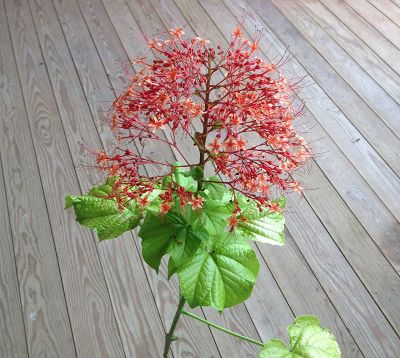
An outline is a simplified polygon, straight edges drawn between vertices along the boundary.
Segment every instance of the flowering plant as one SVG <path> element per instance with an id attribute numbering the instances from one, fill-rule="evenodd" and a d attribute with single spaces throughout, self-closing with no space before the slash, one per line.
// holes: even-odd
<path id="1" fill-rule="evenodd" d="M 113 103 L 110 115 L 111 126 L 118 140 L 118 145 L 112 153 L 96 152 L 96 166 L 108 175 L 105 183 L 95 187 L 84 196 L 66 196 L 66 207 L 74 207 L 78 222 L 97 231 L 100 240 L 114 238 L 140 225 L 143 258 L 157 273 L 163 256 L 168 256 L 168 278 L 177 273 L 180 285 L 180 302 L 170 330 L 166 335 L 164 357 L 168 354 L 176 324 L 181 314 L 198 320 L 240 338 L 262 346 L 260 357 L 340 357 L 340 351 L 332 333 L 320 327 L 318 319 L 312 316 L 301 316 L 289 327 L 290 347 L 286 347 L 282 341 L 271 340 L 264 344 L 225 329 L 184 310 L 186 302 L 192 308 L 199 306 L 211 306 L 219 311 L 242 302 L 250 296 L 259 270 L 259 263 L 249 241 L 258 241 L 278 245 L 284 245 L 284 223 L 285 191 L 301 191 L 300 183 L 291 179 L 290 173 L 303 165 L 311 154 L 306 142 L 295 130 L 292 121 L 302 113 L 303 105 L 295 99 L 296 87 L 283 74 L 278 64 L 267 63 L 256 56 L 259 38 L 244 39 L 239 26 L 234 31 L 228 49 L 210 47 L 209 41 L 199 38 L 185 39 L 183 29 L 170 30 L 167 40 L 148 40 L 148 46 L 155 55 L 155 59 L 140 58 L 135 61 L 143 67 L 141 71 L 132 76 L 130 85 Z M 160 161 L 143 151 L 156 142 L 171 147 L 181 162 Z M 159 172 L 157 176 L 145 175 L 149 165 L 157 166 Z M 198 158 L 188 154 L 193 146 L 198 150 Z"/>

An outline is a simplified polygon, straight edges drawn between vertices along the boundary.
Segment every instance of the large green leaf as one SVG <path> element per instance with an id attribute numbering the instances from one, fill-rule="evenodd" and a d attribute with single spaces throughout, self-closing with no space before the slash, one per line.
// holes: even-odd
<path id="1" fill-rule="evenodd" d="M 139 235 L 142 239 L 142 253 L 145 260 L 151 267 L 158 271 L 161 260 L 166 253 L 170 254 L 175 264 L 179 264 L 195 254 L 202 241 L 205 241 L 208 237 L 208 233 L 203 229 L 194 229 L 181 214 L 170 211 L 167 215 L 163 216 L 148 212 L 142 225 Z"/>
<path id="2" fill-rule="evenodd" d="M 259 263 L 254 252 L 248 243 L 244 240 L 232 234 L 222 232 L 222 236 L 214 238 L 213 246 L 208 247 L 203 244 L 192 258 L 177 268 L 177 270 L 180 282 L 181 292 L 192 308 L 199 306 L 211 306 L 221 311 L 225 308 L 238 304 L 247 299 L 250 295 L 258 273 L 259 267 Z"/>
<path id="3" fill-rule="evenodd" d="M 75 211 L 77 221 L 82 225 L 90 228 L 96 230 L 100 241 L 101 240 L 111 239 L 119 236 L 125 232 L 134 229 L 139 223 L 142 217 L 142 213 L 134 202 L 130 203 L 126 208 L 119 209 L 116 200 L 106 199 L 106 198 L 112 187 L 108 180 L 104 185 L 93 188 L 87 195 L 79 196 L 74 196 L 68 195 L 65 200 L 65 208 L 69 208 L 73 206 Z"/>
<path id="4" fill-rule="evenodd" d="M 282 341 L 273 339 L 267 342 L 262 349 L 260 353 L 260 358 L 341 358 L 341 353 L 339 347 L 332 333 L 328 330 L 321 327 L 318 319 L 313 316 L 301 316 L 296 318 L 293 324 L 288 327 L 288 330 L 290 338 L 290 347 L 288 348 Z"/>
<path id="5" fill-rule="evenodd" d="M 285 220 L 283 213 L 279 212 L 272 212 L 265 208 L 260 211 L 258 207 L 253 202 L 252 205 L 248 205 L 242 213 L 246 220 L 247 221 L 240 221 L 237 229 L 238 233 L 252 240 L 282 246 L 285 242 L 284 228 Z"/>

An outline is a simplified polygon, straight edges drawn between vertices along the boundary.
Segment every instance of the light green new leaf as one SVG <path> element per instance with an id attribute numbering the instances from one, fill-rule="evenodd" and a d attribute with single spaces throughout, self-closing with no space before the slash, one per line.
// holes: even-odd
<path id="1" fill-rule="evenodd" d="M 180 282 L 181 292 L 192 308 L 199 306 L 211 306 L 221 311 L 225 308 L 241 303 L 249 297 L 253 288 L 259 269 L 259 263 L 254 252 L 248 243 L 244 240 L 237 237 L 232 234 L 224 233 L 224 237 L 214 238 L 214 247 L 208 248 L 203 244 L 192 258 L 177 268 L 177 270 Z"/>
<path id="2" fill-rule="evenodd" d="M 129 207 L 119 210 L 116 201 L 88 194 L 81 196 L 66 196 L 65 208 L 74 207 L 77 221 L 82 225 L 96 230 L 100 241 L 115 238 L 127 231 L 134 229 L 140 222 L 142 215 L 133 202 Z M 105 192 L 102 187 L 96 187 L 90 193 L 105 196 Z"/>
<path id="3" fill-rule="evenodd" d="M 290 349 L 280 340 L 270 340 L 265 344 L 260 353 L 260 358 L 341 358 L 341 353 L 339 347 L 332 333 L 328 330 L 321 327 L 318 319 L 313 316 L 301 316 L 296 318 L 293 324 L 288 327 L 288 330 L 290 338 Z"/>
<path id="4" fill-rule="evenodd" d="M 181 167 L 175 167 L 172 173 L 172 180 L 176 183 L 185 188 L 186 191 L 195 192 L 197 191 L 197 181 L 192 178 L 194 177 L 190 176 L 189 172 L 185 172 Z M 181 165 L 181 163 L 176 162 L 178 163 L 173 163 L 177 166 Z"/>
<path id="5" fill-rule="evenodd" d="M 243 212 L 243 216 L 248 220 L 239 222 L 237 232 L 252 240 L 282 246 L 285 242 L 284 228 L 285 220 L 283 213 L 279 212 L 272 212 L 265 208 L 264 210 L 260 211 L 255 204 L 248 206 Z"/>

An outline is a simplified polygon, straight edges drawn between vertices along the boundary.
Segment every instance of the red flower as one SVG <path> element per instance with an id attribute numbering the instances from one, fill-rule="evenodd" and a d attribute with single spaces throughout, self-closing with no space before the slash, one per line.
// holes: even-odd
<path id="1" fill-rule="evenodd" d="M 303 104 L 294 98 L 298 88 L 287 79 L 278 65 L 265 62 L 255 55 L 260 38 L 245 39 L 239 26 L 233 30 L 231 43 L 225 51 L 219 46 L 212 48 L 207 40 L 199 38 L 185 39 L 182 27 L 169 31 L 169 38 L 165 40 L 156 39 L 148 41 L 148 45 L 155 55 L 155 59 L 150 61 L 145 58 L 136 59 L 136 63 L 142 65 L 143 69 L 134 75 L 128 88 L 114 100 L 110 116 L 111 126 L 120 142 L 113 155 L 100 152 L 97 156 L 97 166 L 111 175 L 119 175 L 121 184 L 141 187 L 141 196 L 152 189 L 156 183 L 160 183 L 163 176 L 172 171 L 171 163 L 155 160 L 151 157 L 137 155 L 128 150 L 134 139 L 143 146 L 150 146 L 156 141 L 172 147 L 184 157 L 187 150 L 179 145 L 181 138 L 191 139 L 202 153 L 200 163 L 185 157 L 187 167 L 199 165 L 204 167 L 206 161 L 214 164 L 215 172 L 223 177 L 226 185 L 261 203 L 269 202 L 269 194 L 287 190 L 302 191 L 301 185 L 290 178 L 290 172 L 302 166 L 311 155 L 305 140 L 293 129 L 293 120 L 303 113 Z M 141 168 L 149 164 L 155 164 L 161 169 L 158 177 L 145 178 L 139 174 Z M 175 185 L 169 189 L 179 195 L 181 203 L 191 201 L 191 196 L 178 191 L 180 187 Z M 167 212 L 169 200 L 163 200 L 162 212 Z M 144 180 L 154 185 L 141 186 Z"/>
<path id="2" fill-rule="evenodd" d="M 203 206 L 204 200 L 199 194 L 196 198 L 193 194 L 191 198 L 192 199 L 188 202 L 191 206 L 192 205 L 193 210 L 197 210 L 202 208 Z"/>
<path id="3" fill-rule="evenodd" d="M 160 205 L 160 211 L 161 215 L 165 215 L 166 214 L 170 211 L 171 207 L 171 203 L 163 203 L 161 204 Z"/>

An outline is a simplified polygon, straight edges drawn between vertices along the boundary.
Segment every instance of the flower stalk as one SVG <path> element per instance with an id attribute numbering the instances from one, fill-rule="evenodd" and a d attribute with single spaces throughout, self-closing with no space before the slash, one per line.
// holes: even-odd
<path id="1" fill-rule="evenodd" d="M 232 331 L 228 329 L 211 322 L 203 318 L 192 313 L 186 311 L 182 309 L 181 314 L 206 324 L 212 327 L 230 335 L 235 337 L 246 341 L 259 346 L 265 345 L 261 342 L 249 337 L 240 334 Z"/>

